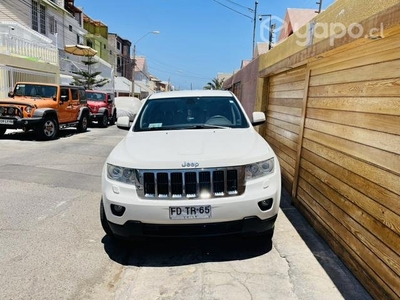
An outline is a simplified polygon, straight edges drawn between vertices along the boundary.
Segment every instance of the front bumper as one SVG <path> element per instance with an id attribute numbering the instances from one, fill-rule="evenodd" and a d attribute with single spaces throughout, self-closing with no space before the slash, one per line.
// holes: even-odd
<path id="1" fill-rule="evenodd" d="M 91 111 L 89 117 L 91 121 L 98 121 L 102 120 L 104 113 L 93 113 Z"/>
<path id="2" fill-rule="evenodd" d="M 280 173 L 278 172 L 267 178 L 260 178 L 246 183 L 246 188 L 243 194 L 231 197 L 218 197 L 202 199 L 174 199 L 170 200 L 154 199 L 145 199 L 139 198 L 135 186 L 119 183 L 109 180 L 104 173 L 102 179 L 102 196 L 106 218 L 113 233 L 118 236 L 127 238 L 135 236 L 189 236 L 198 235 L 202 236 L 265 232 L 273 228 L 279 209 L 281 193 L 281 186 Z M 174 206 L 211 206 L 211 216 L 207 218 L 176 220 L 169 217 L 170 209 Z M 125 210 L 122 215 L 115 215 L 111 209 L 112 205 L 124 206 Z M 259 203 L 265 200 L 272 200 L 271 206 L 266 209 L 261 209 Z"/>
<path id="3" fill-rule="evenodd" d="M 31 118 L 0 118 L 0 127 L 10 129 L 15 129 L 32 128 L 36 125 L 40 124 L 40 123 L 43 119 L 40 117 L 33 117 Z"/>
<path id="4" fill-rule="evenodd" d="M 274 216 L 265 220 L 262 220 L 257 217 L 249 217 L 236 221 L 213 223 L 187 224 L 149 224 L 138 221 L 127 221 L 124 225 L 120 225 L 108 222 L 111 230 L 114 235 L 122 238 L 149 237 L 184 237 L 207 236 L 232 235 L 237 234 L 252 234 L 263 233 L 273 229 L 277 216 L 276 214 Z"/>

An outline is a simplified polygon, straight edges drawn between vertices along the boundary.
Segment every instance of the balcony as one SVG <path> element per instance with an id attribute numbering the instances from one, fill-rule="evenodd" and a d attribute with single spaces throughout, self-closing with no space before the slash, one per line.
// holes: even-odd
<path id="1" fill-rule="evenodd" d="M 36 32 L 17 23 L 8 23 L 2 22 L 0 25 L 0 54 L 27 59 L 33 61 L 48 63 L 54 65 L 58 66 L 58 52 L 55 46 L 51 44 L 51 40 Z"/>

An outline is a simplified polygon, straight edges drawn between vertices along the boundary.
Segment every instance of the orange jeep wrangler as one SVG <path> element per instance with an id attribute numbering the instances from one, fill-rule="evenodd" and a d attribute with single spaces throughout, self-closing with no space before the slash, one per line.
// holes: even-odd
<path id="1" fill-rule="evenodd" d="M 76 127 L 78 132 L 83 132 L 87 130 L 89 115 L 84 87 L 43 83 L 27 82 L 20 82 L 15 84 L 14 91 L 8 93 L 9 99 L 0 100 L 0 136 L 4 135 L 7 129 L 22 129 L 25 131 L 33 130 L 38 139 L 45 140 L 50 140 L 56 138 L 59 129 L 67 127 Z"/>

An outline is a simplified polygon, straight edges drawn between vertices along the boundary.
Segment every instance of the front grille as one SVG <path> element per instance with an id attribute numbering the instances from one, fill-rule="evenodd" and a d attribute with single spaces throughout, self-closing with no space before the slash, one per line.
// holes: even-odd
<path id="1" fill-rule="evenodd" d="M 23 115 L 22 110 L 20 107 L 14 106 L 0 106 L 0 116 L 3 117 L 3 116 L 10 117 L 22 117 Z"/>
<path id="2" fill-rule="evenodd" d="M 179 170 L 140 170 L 138 175 L 137 182 L 138 193 L 139 197 L 146 199 L 185 199 L 208 198 L 236 196 L 242 194 L 245 188 L 244 179 L 244 169 L 240 167 L 234 167 L 232 168 L 205 169 Z"/>

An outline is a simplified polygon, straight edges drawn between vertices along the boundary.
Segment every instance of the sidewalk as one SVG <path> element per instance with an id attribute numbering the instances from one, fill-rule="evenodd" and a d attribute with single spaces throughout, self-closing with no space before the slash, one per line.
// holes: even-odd
<path id="1" fill-rule="evenodd" d="M 294 294 L 300 299 L 373 299 L 337 256 L 333 252 L 325 242 L 291 203 L 291 197 L 287 191 L 282 190 L 281 209 L 278 216 L 273 243 L 280 256 L 287 260 L 289 267 L 289 277 L 292 282 Z"/>

